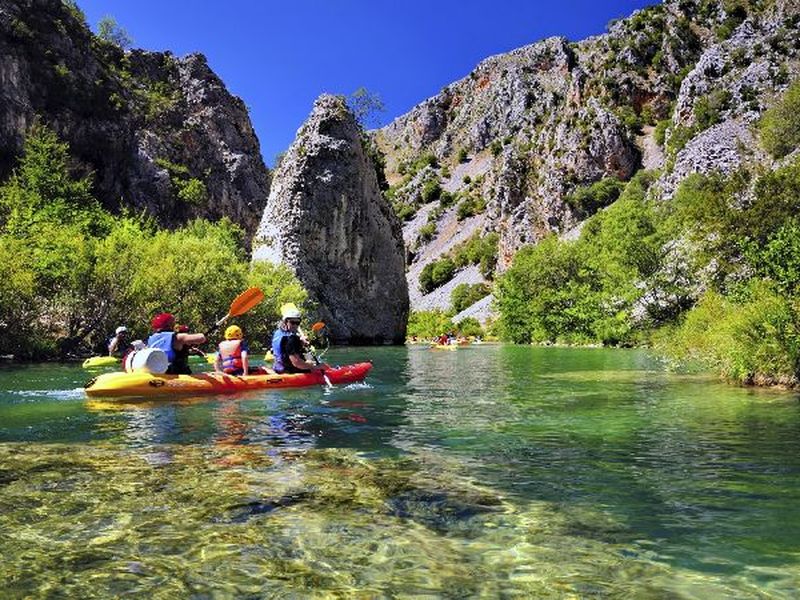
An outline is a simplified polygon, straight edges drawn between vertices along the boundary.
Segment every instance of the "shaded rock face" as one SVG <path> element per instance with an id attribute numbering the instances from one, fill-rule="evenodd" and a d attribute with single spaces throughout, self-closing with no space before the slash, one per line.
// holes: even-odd
<path id="1" fill-rule="evenodd" d="M 269 192 L 269 173 L 260 155 L 259 144 L 242 101 L 231 95 L 200 54 L 178 59 L 169 53 L 125 51 L 92 35 L 80 14 L 59 0 L 0 0 L 0 86 L 4 98 L 0 106 L 0 178 L 8 175 L 21 151 L 25 134 L 36 118 L 53 129 L 69 144 L 76 174 L 94 173 L 94 194 L 111 211 L 126 207 L 153 215 L 161 225 L 175 228 L 198 216 L 215 220 L 227 215 L 251 236 L 257 226 Z M 193 180 L 193 194 L 187 193 L 186 184 Z"/>
<path id="2" fill-rule="evenodd" d="M 316 100 L 312 113 L 276 170 L 267 206 L 254 241 L 253 259 L 286 264 L 292 269 L 319 307 L 319 317 L 326 322 L 333 340 L 340 343 L 404 343 L 409 304 L 408 290 L 405 278 L 404 249 L 400 224 L 380 191 L 374 165 L 364 150 L 360 128 L 342 98 L 325 95 Z"/>

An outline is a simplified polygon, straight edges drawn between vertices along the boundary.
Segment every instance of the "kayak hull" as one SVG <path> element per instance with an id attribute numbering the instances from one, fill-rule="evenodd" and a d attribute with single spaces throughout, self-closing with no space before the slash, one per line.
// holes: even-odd
<path id="1" fill-rule="evenodd" d="M 83 360 L 82 367 L 86 369 L 113 366 L 119 364 L 121 360 L 117 357 L 111 356 L 94 356 Z"/>
<path id="2" fill-rule="evenodd" d="M 442 345 L 444 344 L 437 344 L 431 346 L 432 351 L 433 350 L 445 350 L 452 351 L 457 350 L 459 346 L 452 344 Z"/>
<path id="3" fill-rule="evenodd" d="M 100 375 L 89 382 L 84 389 L 88 397 L 134 397 L 170 396 L 178 394 L 216 394 L 233 393 L 242 391 L 317 386 L 326 386 L 326 380 L 321 372 L 290 374 L 235 376 L 218 373 L 201 373 L 189 375 L 160 375 L 145 373 L 133 373 L 115 372 Z M 346 384 L 361 381 L 365 378 L 372 367 L 372 362 L 364 362 L 330 369 L 325 372 L 332 384 Z"/>

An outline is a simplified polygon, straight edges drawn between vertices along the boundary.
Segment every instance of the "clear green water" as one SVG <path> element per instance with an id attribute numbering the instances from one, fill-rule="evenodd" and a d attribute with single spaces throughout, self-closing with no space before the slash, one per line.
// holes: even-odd
<path id="1" fill-rule="evenodd" d="M 119 404 L 86 401 L 79 386 L 89 377 L 77 366 L 46 365 L 0 370 L 0 587 L 2 598 L 324 598 L 498 598 L 799 598 L 800 581 L 800 405 L 797 394 L 732 388 L 710 378 L 667 374 L 641 351 L 486 346 L 450 352 L 433 352 L 424 347 L 332 350 L 327 358 L 338 364 L 372 357 L 376 366 L 366 385 L 266 392 L 246 395 Z"/>

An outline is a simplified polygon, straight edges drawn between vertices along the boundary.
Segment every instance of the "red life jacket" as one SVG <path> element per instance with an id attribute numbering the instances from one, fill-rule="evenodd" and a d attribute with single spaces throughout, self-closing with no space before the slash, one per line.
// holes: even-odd
<path id="1" fill-rule="evenodd" d="M 222 365 L 223 371 L 227 373 L 241 370 L 243 369 L 242 352 L 242 345 L 243 341 L 239 339 L 221 341 L 218 346 L 218 350 L 222 360 Z"/>

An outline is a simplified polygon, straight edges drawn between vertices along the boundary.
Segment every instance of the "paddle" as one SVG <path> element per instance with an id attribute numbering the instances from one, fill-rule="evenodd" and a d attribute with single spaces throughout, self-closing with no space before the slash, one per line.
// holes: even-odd
<path id="1" fill-rule="evenodd" d="M 212 328 L 205 334 L 206 338 L 231 317 L 239 316 L 248 312 L 260 303 L 264 298 L 264 294 L 262 290 L 256 287 L 250 287 L 238 295 L 232 302 L 228 312 L 223 318 L 216 322 Z"/>
<path id="2" fill-rule="evenodd" d="M 311 327 L 311 331 L 318 335 L 326 326 L 324 322 L 319 321 L 314 323 Z M 323 370 L 322 372 L 327 388 L 332 390 L 333 386 L 327 374 Z M 322 364 L 314 349 L 312 345 L 310 350 L 312 357 L 317 365 Z M 323 352 L 327 351 L 327 345 L 326 348 Z"/>

